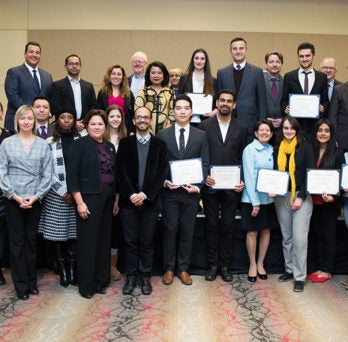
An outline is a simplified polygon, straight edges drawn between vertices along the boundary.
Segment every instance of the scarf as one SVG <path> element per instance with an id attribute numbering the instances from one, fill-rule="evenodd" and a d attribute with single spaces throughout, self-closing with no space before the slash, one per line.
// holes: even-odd
<path id="1" fill-rule="evenodd" d="M 287 162 L 287 155 L 290 155 L 289 164 L 289 171 L 291 182 L 291 196 L 290 203 L 293 204 L 296 189 L 295 172 L 296 167 L 295 162 L 295 151 L 297 143 L 297 137 L 294 137 L 290 144 L 284 138 L 282 141 L 279 148 L 278 158 L 277 161 L 278 165 L 278 169 L 282 171 L 285 171 L 286 166 Z"/>

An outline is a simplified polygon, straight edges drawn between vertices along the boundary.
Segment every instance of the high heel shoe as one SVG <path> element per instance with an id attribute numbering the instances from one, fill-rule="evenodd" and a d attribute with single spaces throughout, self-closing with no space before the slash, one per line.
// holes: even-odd
<path id="1" fill-rule="evenodd" d="M 248 281 L 250 282 L 254 282 L 252 283 L 256 282 L 257 278 L 257 276 L 249 276 L 248 274 Z"/>
<path id="2" fill-rule="evenodd" d="M 257 274 L 257 276 L 262 280 L 267 280 L 267 276 L 268 278 L 267 273 L 263 274 L 260 274 L 258 271 Z"/>

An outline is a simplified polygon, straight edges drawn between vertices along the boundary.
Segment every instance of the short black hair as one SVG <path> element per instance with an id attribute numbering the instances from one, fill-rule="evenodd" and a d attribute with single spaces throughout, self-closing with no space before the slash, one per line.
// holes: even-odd
<path id="1" fill-rule="evenodd" d="M 33 106 L 37 99 L 38 100 L 46 100 L 50 106 L 50 102 L 49 98 L 48 98 L 45 96 L 36 96 L 33 101 L 32 104 Z"/>
<path id="2" fill-rule="evenodd" d="M 282 65 L 283 63 L 283 55 L 279 52 L 275 51 L 271 51 L 273 52 L 266 53 L 265 58 L 265 63 L 268 63 L 268 60 L 270 56 L 275 55 L 280 59 Z"/>
<path id="3" fill-rule="evenodd" d="M 31 45 L 39 47 L 40 51 L 41 54 L 41 47 L 39 43 L 35 41 L 29 41 L 25 46 L 25 52 L 27 52 L 29 44 L 30 45 Z"/>
<path id="4" fill-rule="evenodd" d="M 300 44 L 299 45 L 297 49 L 297 54 L 298 54 L 300 50 L 309 49 L 310 49 L 313 55 L 315 55 L 315 47 L 312 43 L 308 42 L 304 42 Z"/>
<path id="5" fill-rule="evenodd" d="M 79 62 L 81 66 L 82 64 L 81 59 L 78 55 L 74 54 L 71 54 L 65 58 L 65 64 L 66 66 L 70 57 L 75 57 L 79 59 Z"/>
<path id="6" fill-rule="evenodd" d="M 189 102 L 191 110 L 192 108 L 192 101 L 190 97 L 188 95 L 184 94 L 178 94 L 176 98 L 174 99 L 173 108 L 175 108 L 177 102 L 181 100 L 185 100 L 185 101 Z"/>
<path id="7" fill-rule="evenodd" d="M 223 89 L 219 91 L 216 98 L 218 100 L 220 98 L 221 94 L 229 94 L 233 96 L 234 103 L 236 101 L 236 97 L 237 97 L 236 93 L 234 92 L 230 89 Z"/>
<path id="8" fill-rule="evenodd" d="M 237 38 L 233 38 L 230 42 L 230 49 L 232 44 L 232 43 L 240 41 L 243 41 L 245 44 L 247 48 L 247 43 L 245 39 L 241 37 L 235 37 Z"/>
<path id="9" fill-rule="evenodd" d="M 151 86 L 150 76 L 150 72 L 152 67 L 156 67 L 160 68 L 163 74 L 163 81 L 161 82 L 161 86 L 163 87 L 168 85 L 169 81 L 169 74 L 168 70 L 164 64 L 162 62 L 158 61 L 154 61 L 147 66 L 145 74 L 145 86 Z"/>

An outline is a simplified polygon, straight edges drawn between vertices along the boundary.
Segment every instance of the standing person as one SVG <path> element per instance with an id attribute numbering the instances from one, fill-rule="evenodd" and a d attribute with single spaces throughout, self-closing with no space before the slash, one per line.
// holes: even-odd
<path id="1" fill-rule="evenodd" d="M 34 100 L 32 105 L 36 113 L 37 117 L 36 123 L 37 131 L 37 135 L 44 139 L 46 139 L 52 136 L 54 129 L 54 125 L 49 123 L 50 113 L 50 105 L 49 100 L 47 97 L 41 96 L 37 96 Z"/>
<path id="2" fill-rule="evenodd" d="M 205 274 L 205 280 L 210 281 L 215 280 L 220 267 L 222 279 L 227 282 L 232 281 L 233 275 L 231 271 L 232 257 L 232 247 L 235 214 L 240 198 L 240 194 L 244 186 L 243 182 L 233 190 L 216 190 L 209 187 L 215 186 L 215 181 L 209 174 L 205 182 L 207 186 L 203 187 L 202 192 L 202 196 L 206 221 L 206 239 L 209 268 Z M 247 128 L 244 122 L 232 116 L 232 112 L 235 106 L 235 95 L 229 88 L 218 92 L 216 103 L 217 111 L 216 115 L 200 123 L 198 127 L 206 132 L 209 145 L 210 165 L 241 165 L 242 156 L 243 150 L 246 144 Z"/>
<path id="3" fill-rule="evenodd" d="M 319 70 L 327 76 L 328 88 L 328 98 L 330 102 L 331 100 L 332 95 L 333 91 L 333 88 L 338 85 L 342 84 L 343 83 L 337 80 L 336 81 L 337 67 L 336 62 L 334 58 L 330 57 L 326 57 L 321 61 L 320 65 Z"/>
<path id="4" fill-rule="evenodd" d="M 5 120 L 5 127 L 12 133 L 14 133 L 14 117 L 17 110 L 20 106 L 32 104 L 35 97 L 38 96 L 46 96 L 49 88 L 52 82 L 52 76 L 46 71 L 38 67 L 41 57 L 41 48 L 38 42 L 30 41 L 25 46 L 25 50 L 24 57 L 25 61 L 22 65 L 11 68 L 7 71 L 5 82 L 5 90 L 8 101 L 7 110 Z"/>
<path id="5" fill-rule="evenodd" d="M 125 118 L 123 114 L 122 109 L 117 105 L 112 105 L 107 108 L 106 112 L 108 121 L 105 135 L 105 139 L 113 144 L 117 153 L 118 147 L 121 139 L 127 136 L 127 130 L 125 124 Z M 117 268 L 118 258 L 119 254 L 118 251 L 119 247 L 119 243 L 121 239 L 121 227 L 119 214 L 117 210 L 114 210 L 113 215 L 114 213 L 111 235 L 111 246 L 110 269 L 110 276 L 111 280 L 117 281 L 122 278 L 121 274 Z"/>
<path id="6" fill-rule="evenodd" d="M 309 236 L 315 238 L 314 242 L 316 251 L 317 259 L 315 262 L 316 267 L 316 271 L 306 277 L 313 282 L 324 282 L 330 279 L 334 267 L 336 247 L 336 229 L 337 219 L 340 212 L 339 200 L 339 196 L 335 196 L 324 193 L 321 195 L 312 195 L 313 205 L 313 212 L 311 220 L 311 231 Z M 336 146 L 336 137 L 333 125 L 328 119 L 320 119 L 314 127 L 315 136 L 313 146 L 316 163 L 316 168 L 321 169 L 340 169 L 345 162 L 343 151 Z"/>
<path id="7" fill-rule="evenodd" d="M 216 79 L 212 76 L 208 54 L 204 49 L 200 48 L 195 50 L 192 55 L 189 65 L 185 73 L 181 78 L 179 83 L 179 87 L 178 94 L 189 93 L 200 93 L 205 95 L 205 96 L 209 95 L 214 96 L 216 85 Z M 190 123 L 196 125 L 202 121 L 200 115 L 194 113 L 191 119 Z M 212 116 L 215 112 L 212 107 L 209 112 L 205 113 L 205 116 Z M 212 105 L 214 106 L 214 102 Z"/>
<path id="8" fill-rule="evenodd" d="M 275 207 L 283 238 L 283 251 L 285 262 L 285 273 L 279 277 L 279 282 L 285 282 L 295 278 L 293 291 L 302 293 L 307 273 L 307 260 L 308 234 L 313 205 L 311 196 L 307 195 L 306 184 L 306 172 L 307 168 L 314 168 L 315 164 L 312 146 L 306 142 L 302 131 L 298 121 L 294 117 L 288 116 L 281 122 L 281 140 L 279 145 L 275 149 L 274 157 L 275 169 L 289 172 L 289 188 L 287 196 L 276 196 L 275 201 Z"/>
<path id="9" fill-rule="evenodd" d="M 273 159 L 273 148 L 269 143 L 273 135 L 274 127 L 270 121 L 265 119 L 258 121 L 255 127 L 255 139 L 243 150 L 243 170 L 245 182 L 245 188 L 242 195 L 241 216 L 241 225 L 243 230 L 247 231 L 246 239 L 246 243 L 250 264 L 248 274 L 248 280 L 251 282 L 256 282 L 257 276 L 263 280 L 267 280 L 267 273 L 264 268 L 264 260 L 268 249 L 270 238 L 270 229 L 276 227 L 277 223 L 274 205 L 274 199 L 269 197 L 268 194 L 260 193 L 256 190 L 256 185 L 258 170 L 259 168 L 268 169 L 273 169 L 274 164 Z M 257 238 L 259 234 L 259 240 L 258 257 L 256 260 Z"/>
<path id="10" fill-rule="evenodd" d="M 60 80 L 53 82 L 49 94 L 53 115 L 61 108 L 65 108 L 76 117 L 76 126 L 79 132 L 84 129 L 83 119 L 89 110 L 96 108 L 96 98 L 94 88 L 92 83 L 80 78 L 80 74 L 82 66 L 81 58 L 75 54 L 71 54 L 65 58 L 65 68 L 67 72 L 67 76 Z"/>
<path id="11" fill-rule="evenodd" d="M 174 69 L 170 69 L 169 73 L 170 87 L 173 91 L 174 92 L 174 96 L 175 98 L 178 94 L 179 88 L 178 89 L 179 83 L 183 73 L 181 69 L 179 68 L 172 68 Z"/>
<path id="12" fill-rule="evenodd" d="M 184 285 L 192 285 L 192 279 L 188 272 L 191 258 L 192 242 L 199 202 L 199 194 L 204 184 L 188 184 L 184 186 L 178 186 L 174 184 L 167 178 L 164 183 L 164 188 L 161 195 L 163 208 L 162 212 L 163 224 L 163 255 L 164 273 L 162 281 L 165 285 L 169 285 L 173 283 L 174 272 L 177 265 L 178 275 Z M 168 160 L 171 161 L 198 158 L 202 158 L 203 175 L 203 179 L 206 178 L 209 161 L 209 148 L 206 133 L 194 127 L 191 127 L 189 123 L 192 115 L 192 101 L 187 95 L 181 94 L 174 101 L 174 107 L 173 112 L 175 119 L 175 125 L 159 132 L 157 136 L 167 144 L 168 152 Z"/>
<path id="13" fill-rule="evenodd" d="M 134 97 L 136 97 L 138 92 L 145 84 L 145 71 L 147 66 L 148 60 L 147 56 L 144 52 L 140 51 L 137 51 L 132 55 L 131 60 L 133 74 L 128 77 L 128 80 L 129 86 Z"/>
<path id="14" fill-rule="evenodd" d="M 297 55 L 300 68 L 289 72 L 284 75 L 283 91 L 281 100 L 282 112 L 284 115 L 288 115 L 290 111 L 289 102 L 289 94 L 316 94 L 320 95 L 320 106 L 319 110 L 321 118 L 327 115 L 329 107 L 327 76 L 313 68 L 313 63 L 315 56 L 315 48 L 313 44 L 308 42 L 300 43 L 297 49 Z M 306 139 L 309 143 L 312 138 L 312 133 L 314 125 L 316 121 L 315 119 L 301 119 L 298 120 L 304 133 Z"/>
<path id="15" fill-rule="evenodd" d="M 27 300 L 30 294 L 37 295 L 39 292 L 37 288 L 36 261 L 36 250 L 37 228 L 42 208 L 41 201 L 52 185 L 52 159 L 47 142 L 36 136 L 36 115 L 32 106 L 24 105 L 17 110 L 14 120 L 14 127 L 18 134 L 12 136 L 4 140 L 0 147 L 0 187 L 3 192 L 9 239 L 11 270 L 12 280 L 19 299 Z"/>
<path id="16" fill-rule="evenodd" d="M 266 91 L 263 73 L 262 69 L 250 64 L 246 62 L 247 48 L 247 44 L 244 38 L 236 37 L 230 43 L 230 52 L 234 63 L 217 71 L 217 93 L 222 89 L 230 89 L 235 93 L 238 98 L 238 102 L 234 111 L 233 115 L 247 124 L 248 128 L 248 142 L 252 142 L 254 134 L 253 130 L 256 123 L 259 120 L 267 117 L 267 108 Z"/>
<path id="17" fill-rule="evenodd" d="M 135 101 L 135 110 L 140 107 L 145 107 L 149 108 L 152 114 L 151 133 L 155 134 L 162 129 L 169 127 L 174 122 L 174 118 L 172 114 L 174 94 L 173 90 L 170 89 L 168 85 L 169 81 L 169 74 L 165 65 L 160 62 L 156 61 L 149 64 L 146 70 L 145 77 L 145 86 L 141 88 L 137 94 Z"/>
<path id="18" fill-rule="evenodd" d="M 113 65 L 108 68 L 103 80 L 101 89 L 99 90 L 97 98 L 97 108 L 105 110 L 112 105 L 118 105 L 122 110 L 123 116 L 124 114 L 125 124 L 128 132 L 134 132 L 134 126 L 132 120 L 133 116 L 134 102 L 134 97 L 132 93 L 129 88 L 127 77 L 125 71 L 123 67 L 119 65 Z"/>
<path id="19" fill-rule="evenodd" d="M 150 295 L 152 291 L 150 279 L 153 261 L 153 239 L 161 207 L 160 200 L 160 193 L 167 174 L 167 146 L 162 140 L 150 134 L 151 112 L 147 107 L 141 107 L 135 110 L 134 121 L 137 133 L 121 140 L 117 156 L 117 178 L 118 182 L 120 214 L 124 240 L 124 268 L 127 279 L 123 289 L 123 294 L 131 294 L 136 284 L 137 275 L 140 281 L 141 291 L 144 295 Z"/>
<path id="20" fill-rule="evenodd" d="M 72 194 L 77 206 L 77 253 L 78 287 L 80 295 L 87 299 L 91 299 L 94 293 L 105 294 L 110 280 L 110 241 L 113 209 L 116 204 L 115 197 L 115 183 L 116 153 L 114 145 L 104 139 L 107 122 L 106 112 L 94 109 L 88 112 L 84 119 L 84 122 L 88 135 L 74 142 L 69 152 L 67 167 L 67 182 L 68 192 Z"/>
<path id="21" fill-rule="evenodd" d="M 51 188 L 43 202 L 43 207 L 38 228 L 39 232 L 48 243 L 50 249 L 55 250 L 60 277 L 60 284 L 66 288 L 69 284 L 77 286 L 76 271 L 76 212 L 75 203 L 71 194 L 67 191 L 66 176 L 67 157 L 70 149 L 75 139 L 79 138 L 74 115 L 63 109 L 56 112 L 53 136 L 46 140 L 49 144 L 53 160 L 53 183 Z"/>

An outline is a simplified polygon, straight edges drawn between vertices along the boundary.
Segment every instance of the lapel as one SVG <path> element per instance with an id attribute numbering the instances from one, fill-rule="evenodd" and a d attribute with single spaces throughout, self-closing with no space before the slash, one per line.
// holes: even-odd
<path id="1" fill-rule="evenodd" d="M 234 92 L 235 90 L 235 86 L 234 79 L 233 68 L 234 70 L 233 65 L 234 64 L 231 64 L 229 70 L 229 74 L 227 76 L 229 81 L 231 81 L 231 87 L 233 90 Z"/>
<path id="2" fill-rule="evenodd" d="M 175 133 L 175 126 L 173 125 L 172 127 L 168 128 L 168 137 L 169 143 L 172 148 L 173 154 L 176 160 L 177 159 L 183 159 L 183 157 L 179 152 L 179 148 L 176 140 Z M 184 155 L 185 154 L 187 149 L 186 147 Z M 187 143 L 188 145 L 188 142 Z"/>
<path id="3" fill-rule="evenodd" d="M 32 75 L 28 68 L 23 63 L 23 73 L 25 76 L 27 80 L 31 85 L 36 95 L 40 95 L 40 91 L 37 87 L 35 83 Z M 42 88 L 42 84 L 41 73 L 40 75 L 41 82 L 41 86 Z"/>
<path id="4" fill-rule="evenodd" d="M 73 104 L 75 110 L 75 105 L 74 96 L 71 84 L 69 79 L 68 76 L 65 78 L 66 88 L 67 89 L 70 102 Z M 81 93 L 82 95 L 82 91 L 81 89 Z"/>
<path id="5" fill-rule="evenodd" d="M 314 93 L 318 93 L 317 89 L 321 88 L 320 87 L 320 82 L 318 73 L 314 68 L 313 70 L 315 78 L 315 80 L 312 88 L 310 94 Z"/>
<path id="6" fill-rule="evenodd" d="M 246 63 L 244 70 L 243 76 L 242 78 L 240 87 L 239 92 L 240 94 L 244 89 L 244 88 L 248 86 L 249 79 L 250 73 L 250 67 L 248 63 Z"/>
<path id="7" fill-rule="evenodd" d="M 212 127 L 211 125 L 214 135 L 217 136 L 220 143 L 223 144 L 223 140 L 222 137 L 221 132 L 218 121 L 217 116 L 215 115 L 212 120 Z M 225 142 L 227 141 L 227 137 L 229 134 L 229 129 L 226 137 Z"/>
<path id="8" fill-rule="evenodd" d="M 295 73 L 295 77 L 294 78 L 296 85 L 299 90 L 298 93 L 300 94 L 304 94 L 304 92 L 300 82 L 299 79 L 298 72 L 299 74 L 299 69 L 300 68 L 296 69 L 294 73 Z"/>

